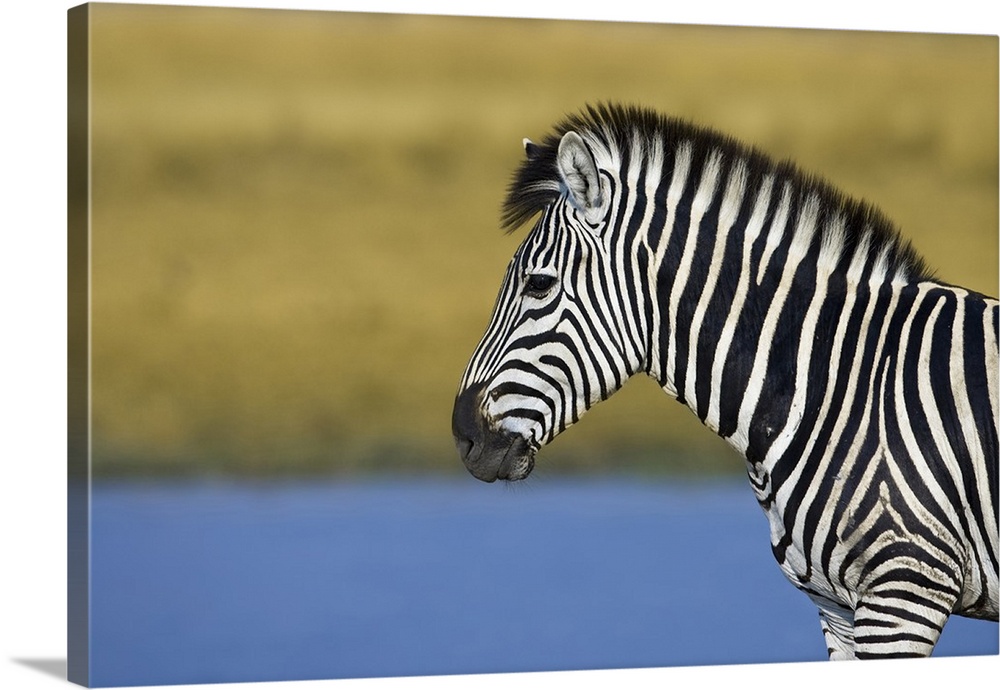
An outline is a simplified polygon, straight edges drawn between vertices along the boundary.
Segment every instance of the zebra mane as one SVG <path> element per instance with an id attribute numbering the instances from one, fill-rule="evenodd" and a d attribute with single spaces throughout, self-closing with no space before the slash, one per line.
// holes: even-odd
<path id="1" fill-rule="evenodd" d="M 844 235 L 839 241 L 849 254 L 859 247 L 867 247 L 872 254 L 880 253 L 886 275 L 912 280 L 930 279 L 933 274 L 911 245 L 876 207 L 864 201 L 849 197 L 818 176 L 806 174 L 790 161 L 776 161 L 760 151 L 719 132 L 644 108 L 611 104 L 599 104 L 567 117 L 539 143 L 526 145 L 526 157 L 512 178 L 501 212 L 501 226 L 509 233 L 526 223 L 557 199 L 563 190 L 556 162 L 559 141 L 567 131 L 576 131 L 591 145 L 598 144 L 609 150 L 626 151 L 642 150 L 658 139 L 664 150 L 670 150 L 685 142 L 690 144 L 695 158 L 708 156 L 710 152 L 717 151 L 728 161 L 740 160 L 752 176 L 772 175 L 783 184 L 788 183 L 801 194 L 813 194 L 820 204 L 822 216 L 827 217 L 837 214 L 843 221 L 836 230 Z M 821 222 L 812 241 L 819 242 L 824 231 L 834 231 Z"/>

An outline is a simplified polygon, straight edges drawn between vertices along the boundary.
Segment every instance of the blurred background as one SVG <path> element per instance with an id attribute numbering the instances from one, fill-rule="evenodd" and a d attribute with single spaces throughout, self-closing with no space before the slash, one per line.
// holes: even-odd
<path id="1" fill-rule="evenodd" d="M 525 137 L 541 138 L 558 119 L 589 102 L 612 100 L 643 104 L 724 130 L 880 206 L 946 280 L 997 294 L 997 43 L 995 37 L 845 32 L 96 4 L 91 7 L 93 202 L 93 470 L 101 476 L 148 474 L 356 474 L 384 471 L 464 472 L 451 440 L 450 415 L 458 380 L 486 324 L 505 266 L 525 231 L 506 235 L 498 229 L 498 210 Z M 542 452 L 539 471 L 743 472 L 736 455 L 642 376 Z"/>

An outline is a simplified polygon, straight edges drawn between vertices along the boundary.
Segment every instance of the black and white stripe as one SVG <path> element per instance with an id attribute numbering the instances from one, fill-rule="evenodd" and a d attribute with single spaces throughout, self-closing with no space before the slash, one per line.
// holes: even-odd
<path id="1" fill-rule="evenodd" d="M 452 421 L 456 441 L 467 468 L 480 480 L 520 479 L 530 474 L 536 452 L 636 373 L 644 371 L 745 456 L 750 483 L 769 521 L 773 554 L 787 577 L 817 604 L 831 658 L 922 656 L 931 652 L 950 613 L 997 620 L 998 604 L 998 303 L 994 299 L 935 280 L 915 252 L 874 208 L 843 196 L 823 181 L 713 132 L 645 110 L 602 105 L 565 120 L 540 145 L 525 141 L 526 158 L 510 186 L 503 219 L 509 230 L 539 217 L 507 269 L 490 323 L 462 378 Z"/>

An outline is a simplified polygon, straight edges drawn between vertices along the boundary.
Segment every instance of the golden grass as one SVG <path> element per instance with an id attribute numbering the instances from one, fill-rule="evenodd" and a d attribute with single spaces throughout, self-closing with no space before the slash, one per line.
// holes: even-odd
<path id="1" fill-rule="evenodd" d="M 460 374 L 485 325 L 505 265 L 522 235 L 506 236 L 497 230 L 497 210 L 524 137 L 541 137 L 557 119 L 590 101 L 613 100 L 642 103 L 724 129 L 880 205 L 946 279 L 992 294 L 997 293 L 997 42 L 995 38 L 584 23 L 97 4 L 92 6 L 93 242 L 93 406 L 96 471 L 358 471 L 371 468 L 460 469 L 450 436 L 450 408 Z M 661 455 L 692 467 L 740 469 L 721 443 L 647 380 L 635 381 L 543 452 L 545 468 L 657 465 Z"/>

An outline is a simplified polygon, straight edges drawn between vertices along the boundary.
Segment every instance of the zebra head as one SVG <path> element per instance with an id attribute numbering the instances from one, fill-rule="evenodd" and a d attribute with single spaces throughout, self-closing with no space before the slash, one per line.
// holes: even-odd
<path id="1" fill-rule="evenodd" d="M 489 324 L 464 373 L 453 411 L 453 435 L 467 470 L 483 481 L 523 479 L 532 471 L 536 452 L 574 422 L 595 403 L 613 394 L 640 365 L 643 356 L 624 333 L 622 310 L 617 299 L 619 279 L 609 241 L 614 216 L 616 185 L 608 150 L 597 135 L 565 129 L 538 145 L 525 140 L 526 159 L 509 191 L 504 223 L 510 228 L 540 213 L 539 219 L 513 257 L 507 269 Z"/>

